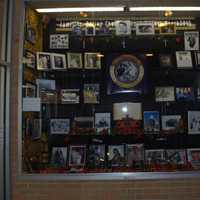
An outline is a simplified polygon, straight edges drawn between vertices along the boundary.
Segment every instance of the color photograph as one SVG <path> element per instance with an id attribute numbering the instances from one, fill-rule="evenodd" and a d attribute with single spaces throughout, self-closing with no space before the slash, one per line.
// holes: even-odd
<path id="1" fill-rule="evenodd" d="M 200 134 L 200 111 L 188 111 L 188 134 Z"/>
<path id="2" fill-rule="evenodd" d="M 192 87 L 177 87 L 176 90 L 176 100 L 179 101 L 193 101 L 194 99 L 194 92 Z"/>
<path id="3" fill-rule="evenodd" d="M 162 126 L 162 130 L 167 131 L 174 131 L 178 129 L 180 125 L 181 115 L 163 115 L 161 116 Z"/>
<path id="4" fill-rule="evenodd" d="M 100 92 L 99 84 L 84 84 L 84 88 L 83 92 L 84 102 L 86 104 L 96 104 L 100 103 L 100 96 L 99 92 Z"/>
<path id="5" fill-rule="evenodd" d="M 50 122 L 50 133 L 53 134 L 68 134 L 70 130 L 70 119 L 51 119 Z"/>
<path id="6" fill-rule="evenodd" d="M 110 133 L 111 123 L 111 113 L 95 113 L 95 127 L 97 131 L 97 133 L 100 133 L 98 134 L 105 132 Z"/>
<path id="7" fill-rule="evenodd" d="M 162 149 L 153 149 L 155 150 L 151 149 L 153 150 L 145 150 L 145 161 L 147 165 L 162 165 L 166 163 L 166 161 L 164 155 L 164 150 Z"/>

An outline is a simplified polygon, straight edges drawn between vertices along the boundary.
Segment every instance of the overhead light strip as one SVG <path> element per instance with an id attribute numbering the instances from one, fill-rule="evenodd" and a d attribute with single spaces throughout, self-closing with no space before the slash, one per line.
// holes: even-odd
<path id="1" fill-rule="evenodd" d="M 195 6 L 191 7 L 191 6 L 186 7 L 182 6 L 180 7 L 130 7 L 130 11 L 136 11 L 143 12 L 148 11 L 146 12 L 151 11 L 169 11 L 167 10 L 172 11 L 200 11 L 200 6 Z"/>

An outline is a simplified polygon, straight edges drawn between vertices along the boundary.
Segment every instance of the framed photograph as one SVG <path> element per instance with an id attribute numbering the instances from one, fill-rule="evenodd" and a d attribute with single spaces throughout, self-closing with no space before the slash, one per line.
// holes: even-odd
<path id="1" fill-rule="evenodd" d="M 187 68 L 185 69 L 189 68 L 192 68 L 193 66 L 191 52 L 189 51 L 177 51 L 176 54 L 177 68 L 184 68 L 182 69 Z"/>
<path id="2" fill-rule="evenodd" d="M 128 144 L 127 146 L 126 144 L 126 149 L 127 161 L 126 163 L 127 167 L 135 168 L 142 167 L 144 163 L 144 145 L 142 144 Z"/>
<path id="3" fill-rule="evenodd" d="M 94 118 L 92 117 L 75 117 L 74 120 L 75 128 L 89 129 L 94 128 Z"/>
<path id="4" fill-rule="evenodd" d="M 166 24 L 168 25 L 160 26 L 159 29 L 159 33 L 162 35 L 172 35 L 176 34 L 176 25 L 174 24 Z"/>
<path id="5" fill-rule="evenodd" d="M 125 162 L 125 158 L 124 145 L 109 145 L 108 148 L 108 160 L 110 164 L 111 167 L 120 167 L 124 166 Z"/>
<path id="6" fill-rule="evenodd" d="M 40 139 L 42 134 L 42 119 L 35 119 L 33 120 L 33 124 L 32 139 L 36 140 L 34 139 Z"/>
<path id="7" fill-rule="evenodd" d="M 69 47 L 69 35 L 67 34 L 53 34 L 51 35 L 50 36 L 50 49 L 68 49 Z"/>
<path id="8" fill-rule="evenodd" d="M 128 118 L 131 118 L 135 120 L 142 120 L 142 104 L 140 103 L 124 102 L 122 103 L 114 103 L 113 106 L 113 119 L 116 120 L 120 120 Z"/>
<path id="9" fill-rule="evenodd" d="M 185 102 L 189 101 L 193 101 L 194 99 L 194 92 L 192 87 L 177 87 L 176 90 L 176 100 L 179 101 L 187 101 Z"/>
<path id="10" fill-rule="evenodd" d="M 41 52 L 37 52 L 36 56 L 37 58 L 37 70 L 42 70 L 46 71 L 47 70 L 51 70 L 52 64 L 52 58 L 51 53 Z"/>
<path id="11" fill-rule="evenodd" d="M 131 35 L 131 21 L 127 20 L 123 21 L 115 21 L 115 25 L 116 35 L 119 36 L 124 36 Z"/>
<path id="12" fill-rule="evenodd" d="M 35 53 L 34 53 L 30 51 L 25 49 L 24 55 L 25 61 L 25 67 L 32 68 L 30 69 L 35 69 L 36 65 L 36 57 Z"/>
<path id="13" fill-rule="evenodd" d="M 99 84 L 84 84 L 84 88 L 83 92 L 84 102 L 86 104 L 96 104 L 100 103 L 100 96 L 99 92 L 100 92 Z"/>
<path id="14" fill-rule="evenodd" d="M 97 69 L 101 69 L 101 59 L 100 55 L 99 57 L 100 53 L 85 53 L 84 56 L 84 68 L 87 69 L 93 69 L 93 70 Z"/>
<path id="15" fill-rule="evenodd" d="M 136 22 L 136 35 L 154 35 L 155 33 L 154 22 L 150 21 L 145 21 L 147 22 Z"/>
<path id="16" fill-rule="evenodd" d="M 79 104 L 80 100 L 80 89 L 61 89 L 60 94 L 61 92 L 61 103 L 64 104 Z"/>
<path id="17" fill-rule="evenodd" d="M 178 129 L 180 125 L 181 115 L 163 115 L 161 116 L 162 126 L 162 130 L 167 131 L 172 131 L 177 130 L 177 127 Z"/>
<path id="18" fill-rule="evenodd" d="M 51 165 L 56 168 L 65 168 L 67 164 L 67 147 L 53 147 L 52 150 L 51 161 Z"/>
<path id="19" fill-rule="evenodd" d="M 159 54 L 159 59 L 160 67 L 164 67 L 169 68 L 173 67 L 173 59 L 171 54 Z"/>
<path id="20" fill-rule="evenodd" d="M 183 149 L 169 149 L 165 151 L 165 158 L 168 163 L 175 165 L 186 165 L 186 151 Z"/>
<path id="21" fill-rule="evenodd" d="M 39 96 L 41 100 L 41 103 L 48 104 L 57 104 L 58 102 L 58 95 L 56 90 L 41 89 L 39 92 Z"/>
<path id="22" fill-rule="evenodd" d="M 69 160 L 69 166 L 74 167 L 83 167 L 85 165 L 86 157 L 86 146 L 84 145 L 70 145 Z"/>
<path id="23" fill-rule="evenodd" d="M 200 134 L 200 111 L 188 111 L 188 134 Z"/>
<path id="24" fill-rule="evenodd" d="M 111 35 L 111 31 L 109 25 L 110 27 L 109 22 L 105 21 L 101 21 L 103 22 L 99 23 L 99 25 L 98 29 L 97 34 L 103 36 L 107 35 Z"/>
<path id="25" fill-rule="evenodd" d="M 196 51 L 195 54 L 195 63 L 196 69 L 200 69 L 200 51 Z"/>
<path id="26" fill-rule="evenodd" d="M 187 31 L 189 32 L 184 32 L 184 40 L 185 50 L 188 51 L 199 50 L 199 32 L 197 31 Z"/>
<path id="27" fill-rule="evenodd" d="M 97 145 L 93 144 L 95 145 L 91 145 L 89 146 L 88 155 L 87 162 L 89 167 L 91 168 L 95 168 L 104 167 L 105 165 L 105 145 L 101 144 L 102 145 Z"/>
<path id="28" fill-rule="evenodd" d="M 164 154 L 164 150 L 162 149 L 154 149 L 152 150 L 145 150 L 145 160 L 146 164 L 151 165 L 151 164 L 156 165 L 162 165 L 166 163 L 165 157 Z"/>
<path id="29" fill-rule="evenodd" d="M 70 130 L 70 119 L 50 119 L 50 133 L 53 134 L 68 134 Z"/>
<path id="30" fill-rule="evenodd" d="M 68 67 L 70 69 L 82 69 L 83 67 L 82 58 L 82 54 L 80 53 L 67 53 L 67 57 Z"/>
<path id="31" fill-rule="evenodd" d="M 92 23 L 86 23 L 85 30 L 85 35 L 88 36 L 95 36 L 96 34 L 96 28 L 94 24 Z"/>
<path id="32" fill-rule="evenodd" d="M 155 87 L 155 101 L 158 102 L 162 102 L 175 101 L 174 87 L 168 86 L 170 87 Z"/>
<path id="33" fill-rule="evenodd" d="M 97 133 L 100 133 L 98 134 L 105 132 L 110 133 L 111 123 L 111 113 L 95 113 L 95 127 L 97 131 Z"/>
<path id="34" fill-rule="evenodd" d="M 28 83 L 24 83 L 26 84 L 22 86 L 23 90 L 23 97 L 29 97 L 33 98 L 37 96 L 37 85 L 30 82 L 26 82 Z"/>
<path id="35" fill-rule="evenodd" d="M 41 95 L 41 91 L 52 91 L 56 90 L 56 87 L 55 80 L 43 79 L 36 79 L 37 89 L 37 97 L 40 97 Z"/>
<path id="36" fill-rule="evenodd" d="M 27 25 L 26 26 L 26 36 L 25 34 L 26 38 L 25 36 L 26 40 L 26 41 L 30 42 L 33 46 L 36 42 L 36 32 L 35 28 L 31 27 L 33 26 Z"/>
<path id="37" fill-rule="evenodd" d="M 52 69 L 57 70 L 65 70 L 67 68 L 66 65 L 66 59 L 65 54 L 52 54 Z"/>
<path id="38" fill-rule="evenodd" d="M 160 115 L 158 111 L 144 111 L 144 130 L 145 132 L 158 133 L 159 130 L 160 132 Z"/>
<path id="39" fill-rule="evenodd" d="M 187 149 L 187 153 L 188 161 L 194 169 L 200 169 L 200 148 L 190 148 L 192 149 Z"/>
<path id="40" fill-rule="evenodd" d="M 82 31 L 81 22 L 73 22 L 71 26 L 71 30 L 73 35 L 80 36 L 82 35 Z"/>

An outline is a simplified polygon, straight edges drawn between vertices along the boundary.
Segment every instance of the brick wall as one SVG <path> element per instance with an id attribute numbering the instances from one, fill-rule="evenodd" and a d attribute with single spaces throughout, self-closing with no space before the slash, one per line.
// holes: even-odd
<path id="1" fill-rule="evenodd" d="M 22 22 L 21 13 L 22 15 L 21 4 L 20 6 L 21 0 L 15 0 L 14 21 L 14 26 L 12 44 L 12 62 L 11 85 L 12 85 L 11 92 L 11 145 L 12 183 L 12 190 L 11 192 L 12 200 L 95 200 L 166 200 L 200 200 L 200 179 L 186 179 L 174 180 L 134 181 L 109 181 L 105 182 L 101 181 L 97 182 L 76 182 L 54 181 L 50 182 L 40 181 L 20 181 L 17 177 L 18 153 L 18 134 L 19 136 L 18 129 L 19 124 L 18 121 L 18 77 L 17 75 L 19 71 L 19 55 L 20 25 Z"/>

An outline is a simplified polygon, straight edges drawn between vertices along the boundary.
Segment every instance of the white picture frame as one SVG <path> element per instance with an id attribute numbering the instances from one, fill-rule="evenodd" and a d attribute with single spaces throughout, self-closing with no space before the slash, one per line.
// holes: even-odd
<path id="1" fill-rule="evenodd" d="M 111 113 L 95 113 L 95 127 L 97 131 L 97 133 L 102 133 L 100 132 L 107 131 L 109 133 L 110 133 L 111 123 Z"/>
<path id="2" fill-rule="evenodd" d="M 94 24 L 90 23 L 86 23 L 85 28 L 85 36 L 95 36 L 96 34 L 96 28 Z"/>
<path id="3" fill-rule="evenodd" d="M 92 53 L 94 52 L 86 52 L 84 55 L 84 68 L 87 69 L 96 70 L 101 69 L 101 57 L 99 55 L 101 54 L 97 52 Z"/>
<path id="4" fill-rule="evenodd" d="M 69 52 L 71 53 L 67 53 L 67 57 L 68 69 L 81 69 L 83 68 L 82 55 L 81 53 L 73 53 Z"/>
<path id="5" fill-rule="evenodd" d="M 200 111 L 188 111 L 188 134 L 200 134 Z"/>
<path id="6" fill-rule="evenodd" d="M 55 70 L 66 70 L 67 66 L 66 65 L 66 58 L 65 54 L 52 54 L 52 69 Z"/>
<path id="7" fill-rule="evenodd" d="M 137 23 L 136 21 L 135 27 L 136 31 L 136 35 L 155 35 L 155 33 L 154 22 L 150 21 L 145 21 L 147 22 L 143 21 L 145 22 L 138 21 Z"/>
<path id="8" fill-rule="evenodd" d="M 195 51 L 199 50 L 199 32 L 197 31 L 186 31 L 188 32 L 184 32 L 184 42 L 185 50 L 188 51 Z"/>
<path id="9" fill-rule="evenodd" d="M 115 21 L 115 32 L 117 36 L 126 36 L 131 35 L 131 21 L 127 20 L 117 20 L 119 21 Z"/>
<path id="10" fill-rule="evenodd" d="M 179 123 L 181 119 L 181 115 L 162 115 L 161 118 L 162 130 L 165 131 L 172 131 L 176 130 L 179 126 Z"/>
<path id="11" fill-rule="evenodd" d="M 37 52 L 36 55 L 37 70 L 46 71 L 51 70 L 52 68 L 52 54 L 47 52 Z"/>
<path id="12" fill-rule="evenodd" d="M 175 88 L 172 86 L 168 86 L 164 87 L 160 86 L 156 86 L 158 87 L 155 87 L 155 101 L 158 102 L 166 102 L 175 101 Z"/>
<path id="13" fill-rule="evenodd" d="M 68 49 L 69 47 L 69 35 L 67 34 L 51 34 L 50 37 L 50 49 Z"/>
<path id="14" fill-rule="evenodd" d="M 192 56 L 190 51 L 176 51 L 176 58 L 177 64 L 177 68 L 184 69 L 189 69 L 193 68 L 192 57 Z"/>
<path id="15" fill-rule="evenodd" d="M 55 119 L 50 119 L 50 133 L 53 134 L 59 135 L 62 134 L 69 134 L 70 130 L 70 119 L 66 118 L 65 119 L 61 119 L 53 118 Z"/>

